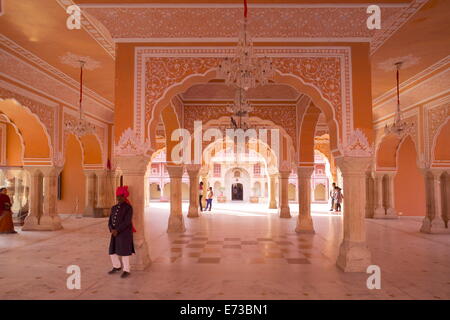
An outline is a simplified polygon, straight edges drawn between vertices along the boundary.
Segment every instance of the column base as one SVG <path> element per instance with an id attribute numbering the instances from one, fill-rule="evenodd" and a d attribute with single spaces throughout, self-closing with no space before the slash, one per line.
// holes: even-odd
<path id="1" fill-rule="evenodd" d="M 384 208 L 376 208 L 374 212 L 373 219 L 385 219 L 386 217 L 386 212 Z"/>
<path id="2" fill-rule="evenodd" d="M 196 205 L 195 207 L 191 206 L 189 208 L 187 217 L 190 218 L 195 218 L 199 217 L 199 209 Z"/>
<path id="3" fill-rule="evenodd" d="M 83 217 L 95 217 L 95 208 L 93 206 L 89 206 L 87 207 L 86 207 L 83 213 Z"/>
<path id="4" fill-rule="evenodd" d="M 431 234 L 434 233 L 441 233 L 438 231 L 442 231 L 445 233 L 447 233 L 449 229 L 448 228 L 448 224 L 447 227 L 444 221 L 441 217 L 436 217 L 432 220 L 431 221 L 429 217 L 425 217 L 422 223 L 422 225 L 419 232 Z"/>
<path id="5" fill-rule="evenodd" d="M 170 233 L 182 233 L 186 231 L 185 227 L 184 222 L 183 216 L 175 216 L 171 215 L 170 217 L 169 215 L 168 227 L 167 232 Z"/>
<path id="6" fill-rule="evenodd" d="M 280 207 L 278 211 L 280 218 L 291 218 L 290 209 L 289 207 Z"/>
<path id="7" fill-rule="evenodd" d="M 24 224 L 22 228 L 22 231 L 54 231 L 63 229 L 60 218 L 57 216 L 44 216 L 39 219 L 35 216 L 30 216 L 25 218 Z"/>
<path id="8" fill-rule="evenodd" d="M 365 242 L 352 242 L 344 240 L 341 245 L 339 255 L 336 262 L 337 266 L 345 272 L 366 272 L 368 266 L 371 265 L 371 254 Z"/>
<path id="9" fill-rule="evenodd" d="M 395 209 L 393 208 L 389 208 L 388 210 L 387 208 L 386 215 L 386 219 L 398 219 L 398 215 Z"/>
<path id="10" fill-rule="evenodd" d="M 276 202 L 270 202 L 269 205 L 269 209 L 277 209 L 278 207 Z"/>
<path id="11" fill-rule="evenodd" d="M 300 233 L 313 234 L 315 233 L 315 230 L 314 230 L 312 218 L 307 219 L 299 218 L 297 221 L 297 225 L 295 231 L 296 233 Z"/>
<path id="12" fill-rule="evenodd" d="M 140 271 L 144 271 L 145 270 L 150 266 L 152 262 L 150 258 L 147 244 L 145 240 L 136 240 L 134 241 L 135 253 L 131 261 L 131 266 L 132 270 Z"/>

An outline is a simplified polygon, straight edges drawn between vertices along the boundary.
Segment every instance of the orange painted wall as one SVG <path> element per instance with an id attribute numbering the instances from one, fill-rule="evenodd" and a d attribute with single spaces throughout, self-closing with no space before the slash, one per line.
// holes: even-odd
<path id="1" fill-rule="evenodd" d="M 22 146 L 20 136 L 16 132 L 14 127 L 10 124 L 6 122 L 6 132 L 7 130 L 6 139 L 6 157 L 8 166 L 23 166 L 22 159 L 23 150 Z"/>
<path id="2" fill-rule="evenodd" d="M 425 184 L 423 176 L 417 167 L 416 162 L 417 156 L 414 143 L 409 136 L 400 146 L 398 153 L 397 165 L 398 171 L 394 181 L 395 189 L 395 204 L 396 210 L 406 216 L 425 216 Z"/>
<path id="3" fill-rule="evenodd" d="M 82 166 L 82 150 L 80 144 L 75 137 L 71 135 L 68 138 L 66 144 L 66 158 L 64 167 L 62 173 L 62 200 L 57 200 L 57 207 L 58 213 L 83 213 L 85 205 L 85 178 Z M 78 211 L 75 212 L 77 196 L 78 198 Z"/>
<path id="4" fill-rule="evenodd" d="M 449 147 L 450 139 L 450 121 L 447 121 L 447 122 L 441 130 L 436 140 L 434 155 L 435 160 L 450 160 L 450 145 Z"/>

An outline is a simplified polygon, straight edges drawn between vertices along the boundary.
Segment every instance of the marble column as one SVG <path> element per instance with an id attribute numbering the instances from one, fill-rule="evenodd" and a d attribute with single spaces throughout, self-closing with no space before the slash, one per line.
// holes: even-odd
<path id="1" fill-rule="evenodd" d="M 27 167 L 25 170 L 27 171 L 30 177 L 29 201 L 30 203 L 28 216 L 24 219 L 24 224 L 21 231 L 28 231 L 34 230 L 39 224 L 39 219 L 41 214 L 40 210 L 41 206 L 41 193 L 42 191 L 40 187 L 41 173 L 39 169 L 31 167 Z"/>
<path id="2" fill-rule="evenodd" d="M 107 175 L 106 174 L 106 170 L 96 170 L 95 174 L 96 174 L 97 181 L 96 192 L 96 208 L 106 208 L 106 179 Z"/>
<path id="3" fill-rule="evenodd" d="M 171 183 L 170 202 L 170 214 L 168 222 L 168 226 L 167 233 L 178 233 L 185 232 L 185 227 L 182 212 L 182 184 L 183 166 L 173 165 L 167 165 L 167 169 L 169 174 Z"/>
<path id="4" fill-rule="evenodd" d="M 289 177 L 291 172 L 290 170 L 288 171 L 280 171 L 279 177 L 280 206 L 278 211 L 280 218 L 291 218 L 289 203 L 288 193 Z"/>
<path id="5" fill-rule="evenodd" d="M 198 202 L 199 196 L 199 181 L 198 183 L 199 175 L 200 165 L 191 164 L 186 166 L 187 172 L 189 176 L 190 185 L 189 186 L 190 189 L 189 208 L 187 217 L 192 218 L 199 217 L 199 206 Z"/>
<path id="6" fill-rule="evenodd" d="M 95 216 L 95 212 L 96 184 L 96 176 L 95 171 L 91 170 L 85 170 L 84 172 L 86 179 L 85 178 L 86 184 L 86 188 L 85 193 L 86 191 L 85 202 L 86 202 L 84 211 L 83 216 L 88 217 L 93 217 Z"/>
<path id="7" fill-rule="evenodd" d="M 396 212 L 395 205 L 395 186 L 394 181 L 396 173 L 397 172 L 389 172 L 387 173 L 388 185 L 388 206 L 386 209 L 386 218 L 389 219 L 397 219 L 398 217 L 397 210 Z"/>
<path id="8" fill-rule="evenodd" d="M 122 173 L 123 179 L 123 184 L 127 186 L 130 194 L 129 200 L 133 208 L 133 215 L 132 222 L 136 231 L 133 235 L 135 255 L 132 255 L 131 262 L 132 270 L 145 270 L 151 263 L 148 247 L 145 237 L 144 204 L 144 178 L 148 163 L 151 159 L 149 157 L 142 155 L 137 155 L 133 156 L 116 156 L 115 160 Z"/>
<path id="9" fill-rule="evenodd" d="M 298 174 L 297 172 L 298 180 L 298 190 L 299 208 L 299 212 L 296 229 L 294 230 L 298 233 L 315 233 L 312 220 L 311 213 L 311 176 L 314 170 L 314 167 L 298 167 Z"/>
<path id="10" fill-rule="evenodd" d="M 22 198 L 23 194 L 22 193 L 23 189 L 22 180 L 22 170 L 14 170 L 10 173 L 12 173 L 14 177 L 14 194 L 12 198 L 13 203 L 11 209 L 12 212 L 16 215 L 18 214 L 22 206 Z"/>
<path id="11" fill-rule="evenodd" d="M 376 219 L 384 219 L 386 216 L 386 211 L 384 207 L 383 200 L 383 179 L 384 173 L 378 172 L 374 172 L 373 175 L 375 188 L 374 189 L 375 204 L 376 208 L 375 207 L 373 218 Z"/>
<path id="12" fill-rule="evenodd" d="M 43 180 L 42 183 L 42 196 L 43 201 L 42 206 L 42 215 L 38 216 L 34 215 L 30 211 L 30 215 L 25 219 L 25 223 L 22 230 L 27 231 L 53 231 L 62 229 L 61 220 L 58 215 L 56 210 L 57 192 L 57 178 L 62 169 L 61 167 L 43 167 L 38 170 L 42 173 Z M 39 183 L 40 175 L 31 174 L 32 183 L 31 190 L 32 196 L 31 198 L 33 211 L 39 212 L 40 198 L 41 197 Z"/>
<path id="13" fill-rule="evenodd" d="M 366 198 L 365 185 L 365 177 L 367 168 L 371 162 L 371 157 L 347 157 L 341 157 L 336 159 L 336 163 L 341 170 L 343 178 L 343 191 L 345 206 L 343 212 L 343 240 L 340 246 L 339 254 L 337 260 L 337 266 L 345 272 L 366 272 L 367 267 L 371 264 L 371 254 L 367 246 L 366 240 L 365 221 L 365 202 Z"/>
<path id="14" fill-rule="evenodd" d="M 269 175 L 269 209 L 277 209 L 277 205 L 275 193 L 276 191 L 276 180 L 278 175 L 276 174 L 273 174 Z"/>
<path id="15" fill-rule="evenodd" d="M 425 233 L 433 233 L 436 229 L 445 228 L 445 223 L 442 217 L 442 205 L 441 182 L 440 177 L 443 172 L 443 169 L 431 169 L 427 168 L 421 170 L 424 175 L 425 181 L 426 209 L 426 214 L 421 227 L 420 232 Z"/>

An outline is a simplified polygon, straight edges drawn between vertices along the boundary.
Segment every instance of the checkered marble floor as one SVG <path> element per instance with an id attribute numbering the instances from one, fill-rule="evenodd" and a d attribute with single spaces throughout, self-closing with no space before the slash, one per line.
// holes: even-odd
<path id="1" fill-rule="evenodd" d="M 259 237 L 227 237 L 209 236 L 204 232 L 195 232 L 197 233 L 179 235 L 176 239 L 172 241 L 170 251 L 168 254 L 159 257 L 153 262 L 158 263 L 193 263 L 216 264 L 224 263 L 255 264 L 311 264 L 310 260 L 313 248 L 312 241 L 312 237 L 307 235 L 298 235 L 294 233 L 288 233 L 268 238 L 263 236 Z"/>

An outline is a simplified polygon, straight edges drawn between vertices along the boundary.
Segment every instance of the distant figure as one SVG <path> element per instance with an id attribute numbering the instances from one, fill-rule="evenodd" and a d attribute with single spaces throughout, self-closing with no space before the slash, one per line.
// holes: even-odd
<path id="1" fill-rule="evenodd" d="M 121 277 L 124 278 L 130 276 L 130 265 L 129 256 L 135 253 L 133 239 L 133 233 L 134 229 L 132 223 L 133 208 L 127 199 L 129 195 L 128 188 L 127 186 L 117 188 L 116 193 L 117 201 L 118 203 L 112 207 L 108 225 L 111 233 L 111 237 L 109 251 L 113 267 L 113 269 L 107 273 L 112 274 L 122 270 L 121 266 L 120 257 L 122 257 L 123 271 Z"/>
<path id="2" fill-rule="evenodd" d="M 200 182 L 199 185 L 199 201 L 200 211 L 203 211 L 202 203 L 203 189 L 203 182 Z"/>
<path id="3" fill-rule="evenodd" d="M 340 212 L 341 210 L 341 204 L 344 197 L 343 196 L 341 190 L 342 190 L 341 188 L 336 186 L 335 189 L 336 190 L 335 194 L 336 212 Z"/>
<path id="4" fill-rule="evenodd" d="M 206 204 L 205 210 L 206 212 L 209 206 L 209 210 L 207 211 L 211 211 L 212 206 L 213 194 L 214 196 L 213 192 L 212 187 L 209 187 L 207 194 L 207 200 L 206 198 L 207 203 Z"/>
<path id="5" fill-rule="evenodd" d="M 14 230 L 14 226 L 12 216 L 11 207 L 12 205 L 10 197 L 7 194 L 7 189 L 3 187 L 4 188 L 0 188 L 0 234 L 13 234 L 18 233 Z"/>
<path id="6" fill-rule="evenodd" d="M 334 211 L 335 193 L 336 183 L 333 182 L 332 185 L 332 187 L 330 191 L 331 205 L 331 207 L 329 211 Z"/>

